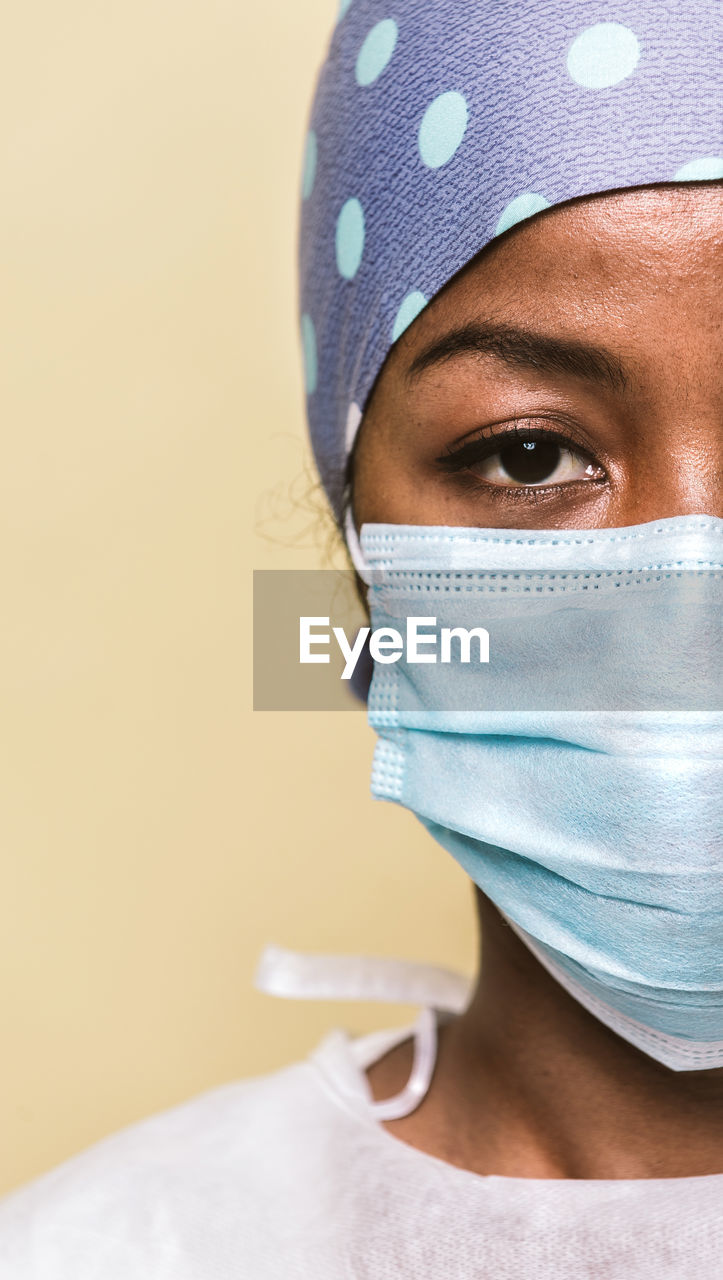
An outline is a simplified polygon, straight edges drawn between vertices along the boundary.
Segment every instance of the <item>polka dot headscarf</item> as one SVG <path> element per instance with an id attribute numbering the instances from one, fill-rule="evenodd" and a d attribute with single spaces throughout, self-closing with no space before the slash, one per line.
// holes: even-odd
<path id="1" fill-rule="evenodd" d="M 583 195 L 654 183 L 723 178 L 723 0 L 344 0 L 318 84 L 304 153 L 300 250 L 302 342 L 308 412 L 316 460 L 335 513 L 341 519 L 346 463 L 367 397 L 389 349 L 439 289 L 491 239 L 549 206 Z"/>

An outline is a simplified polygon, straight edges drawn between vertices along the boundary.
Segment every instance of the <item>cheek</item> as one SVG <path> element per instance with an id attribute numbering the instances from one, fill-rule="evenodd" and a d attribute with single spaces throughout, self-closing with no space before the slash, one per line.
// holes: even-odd
<path id="1" fill-rule="evenodd" d="M 424 522 L 419 516 L 409 515 L 418 503 L 421 485 L 415 479 L 415 467 L 399 444 L 392 442 L 386 450 L 381 441 L 361 451 L 355 461 L 352 487 L 354 516 L 357 524 L 389 522 L 393 523 Z"/>

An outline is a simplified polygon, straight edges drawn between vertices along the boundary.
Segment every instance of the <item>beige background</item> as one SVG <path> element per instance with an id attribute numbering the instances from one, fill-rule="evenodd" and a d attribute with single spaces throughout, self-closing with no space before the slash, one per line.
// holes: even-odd
<path id="1" fill-rule="evenodd" d="M 122 4 L 25 0 L 4 13 L 2 95 L 3 451 L 0 472 L 2 535 L 0 1015 L 0 1191 L 25 1180 L 114 1129 L 227 1080 L 271 1069 L 304 1053 L 331 1024 L 363 1029 L 406 1021 L 408 1009 L 278 1002 L 251 989 L 258 950 L 270 939 L 297 948 L 398 954 L 472 970 L 475 943 L 471 897 L 465 877 L 407 813 L 369 799 L 368 780 L 373 739 L 362 714 L 255 714 L 251 712 L 250 569 L 313 567 L 334 559 L 304 444 L 294 280 L 295 210 L 307 109 L 313 77 L 336 14 L 334 0 L 256 5 L 247 0 L 127 0 Z"/>

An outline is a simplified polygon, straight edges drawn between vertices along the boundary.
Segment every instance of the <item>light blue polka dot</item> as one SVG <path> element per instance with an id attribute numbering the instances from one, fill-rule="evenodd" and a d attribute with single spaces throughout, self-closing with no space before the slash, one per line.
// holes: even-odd
<path id="1" fill-rule="evenodd" d="M 428 300 L 420 290 L 409 292 L 403 300 L 397 312 L 392 331 L 392 341 L 395 342 L 409 326 L 427 304 Z"/>
<path id="2" fill-rule="evenodd" d="M 345 202 L 338 217 L 336 228 L 336 259 L 339 272 L 345 278 L 349 280 L 356 275 L 362 258 L 365 236 L 365 226 L 363 209 L 358 199 L 352 198 Z"/>
<path id="3" fill-rule="evenodd" d="M 345 15 L 351 4 L 351 0 L 339 0 L 339 5 L 337 17 L 337 22 L 341 21 Z"/>
<path id="4" fill-rule="evenodd" d="M 315 328 L 312 319 L 308 314 L 304 313 L 301 318 L 301 334 L 306 393 L 310 395 L 316 390 L 317 382 L 317 348 Z"/>
<path id="5" fill-rule="evenodd" d="M 386 19 L 377 23 L 368 33 L 359 51 L 356 62 L 355 73 L 357 84 L 364 87 L 376 81 L 388 64 L 394 51 L 398 36 L 397 23 L 392 19 Z"/>
<path id="6" fill-rule="evenodd" d="M 574 40 L 567 54 L 567 69 L 572 79 L 582 87 L 596 89 L 608 88 L 617 84 L 632 74 L 640 59 L 640 45 L 634 32 L 628 27 L 616 22 L 601 22 L 586 28 Z"/>
<path id="7" fill-rule="evenodd" d="M 517 196 L 507 204 L 498 221 L 495 230 L 495 235 L 499 235 L 521 221 L 549 207 L 549 202 L 542 196 L 533 192 L 528 192 Z"/>
<path id="8" fill-rule="evenodd" d="M 430 168 L 439 168 L 450 160 L 457 150 L 464 136 L 468 121 L 468 108 L 465 98 L 457 91 L 448 91 L 435 98 L 426 109 L 420 125 L 418 139 L 419 149 L 422 160 Z"/>
<path id="9" fill-rule="evenodd" d="M 674 175 L 674 181 L 714 180 L 723 178 L 723 157 L 701 157 L 692 160 L 681 166 Z"/>
<path id="10" fill-rule="evenodd" d="M 311 129 L 307 136 L 304 154 L 302 184 L 302 197 L 305 201 L 312 193 L 315 179 L 318 147 L 316 133 Z"/>

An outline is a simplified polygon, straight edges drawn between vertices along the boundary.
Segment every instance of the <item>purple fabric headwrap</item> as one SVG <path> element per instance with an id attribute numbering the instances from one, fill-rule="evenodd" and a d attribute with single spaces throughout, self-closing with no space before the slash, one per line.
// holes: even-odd
<path id="1" fill-rule="evenodd" d="M 718 0 L 481 0 L 345 0 L 317 86 L 304 158 L 300 250 L 302 343 L 311 438 L 320 473 L 336 515 L 342 515 L 346 463 L 367 397 L 392 344 L 440 288 L 488 242 L 525 218 L 573 197 L 646 184 L 723 178 L 723 4 Z"/>

